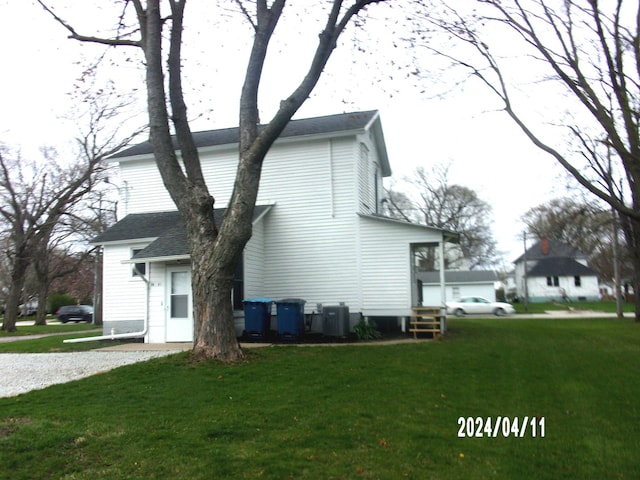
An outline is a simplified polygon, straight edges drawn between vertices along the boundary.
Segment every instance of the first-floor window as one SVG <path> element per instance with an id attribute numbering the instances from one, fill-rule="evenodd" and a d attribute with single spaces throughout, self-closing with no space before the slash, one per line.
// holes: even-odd
<path id="1" fill-rule="evenodd" d="M 576 287 L 580 287 L 581 285 L 581 277 L 579 276 L 574 276 L 574 284 Z"/>
<path id="2" fill-rule="evenodd" d="M 134 263 L 132 267 L 132 277 L 142 276 L 146 275 L 146 263 L 142 262 L 140 263 Z M 133 258 L 136 254 L 143 250 L 141 249 L 132 249 L 132 253 L 131 257 Z"/>
<path id="3" fill-rule="evenodd" d="M 547 277 L 546 278 L 547 282 L 547 286 L 559 286 L 559 277 L 557 276 L 552 276 L 554 277 L 549 276 Z"/>

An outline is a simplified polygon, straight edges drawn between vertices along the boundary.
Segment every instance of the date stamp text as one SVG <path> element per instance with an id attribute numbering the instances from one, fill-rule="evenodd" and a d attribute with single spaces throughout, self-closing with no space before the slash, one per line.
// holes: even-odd
<path id="1" fill-rule="evenodd" d="M 546 427 L 545 417 L 540 416 L 524 417 L 506 417 L 498 416 L 497 418 L 489 417 L 459 417 L 457 421 L 458 427 L 457 437 L 462 438 L 496 438 L 500 436 L 504 438 L 522 438 L 526 437 L 537 438 L 537 437 L 544 438 Z"/>

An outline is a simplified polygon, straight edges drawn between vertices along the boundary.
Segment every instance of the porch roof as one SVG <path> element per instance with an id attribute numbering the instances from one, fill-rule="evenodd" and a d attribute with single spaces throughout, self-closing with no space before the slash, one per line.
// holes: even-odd
<path id="1" fill-rule="evenodd" d="M 148 240 L 152 243 L 138 252 L 130 259 L 131 263 L 145 261 L 149 262 L 182 259 L 188 259 L 190 255 L 185 227 L 182 219 L 178 211 L 161 212 L 134 214 L 127 215 L 124 219 L 118 222 L 102 234 L 92 240 L 93 244 L 105 244 L 130 242 L 136 240 Z M 254 223 L 270 210 L 273 205 L 255 206 L 253 221 Z M 227 209 L 214 209 L 215 222 L 219 225 Z"/>
<path id="2" fill-rule="evenodd" d="M 394 218 L 379 214 L 367 214 L 357 213 L 360 217 L 374 220 L 402 225 L 406 227 L 419 228 L 433 231 L 442 232 L 442 237 L 444 242 L 453 243 L 460 243 L 460 234 L 453 231 L 433 226 L 416 223 L 412 223 L 402 219 Z"/>

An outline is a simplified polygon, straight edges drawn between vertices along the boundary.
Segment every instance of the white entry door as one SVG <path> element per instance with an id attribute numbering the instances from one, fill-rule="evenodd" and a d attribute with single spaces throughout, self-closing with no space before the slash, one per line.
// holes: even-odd
<path id="1" fill-rule="evenodd" d="M 167 308 L 166 319 L 166 342 L 189 342 L 193 341 L 193 325 L 192 310 L 191 279 L 190 270 L 182 268 L 180 269 L 169 269 L 167 272 L 167 299 L 166 304 Z"/>

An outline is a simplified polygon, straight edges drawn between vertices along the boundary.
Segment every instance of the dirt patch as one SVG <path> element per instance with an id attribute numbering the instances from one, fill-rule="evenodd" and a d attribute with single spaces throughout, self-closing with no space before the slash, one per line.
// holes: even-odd
<path id="1" fill-rule="evenodd" d="M 9 436 L 18 430 L 20 426 L 26 424 L 30 423 L 30 418 L 20 418 L 8 417 L 0 420 L 0 438 L 5 438 Z"/>

